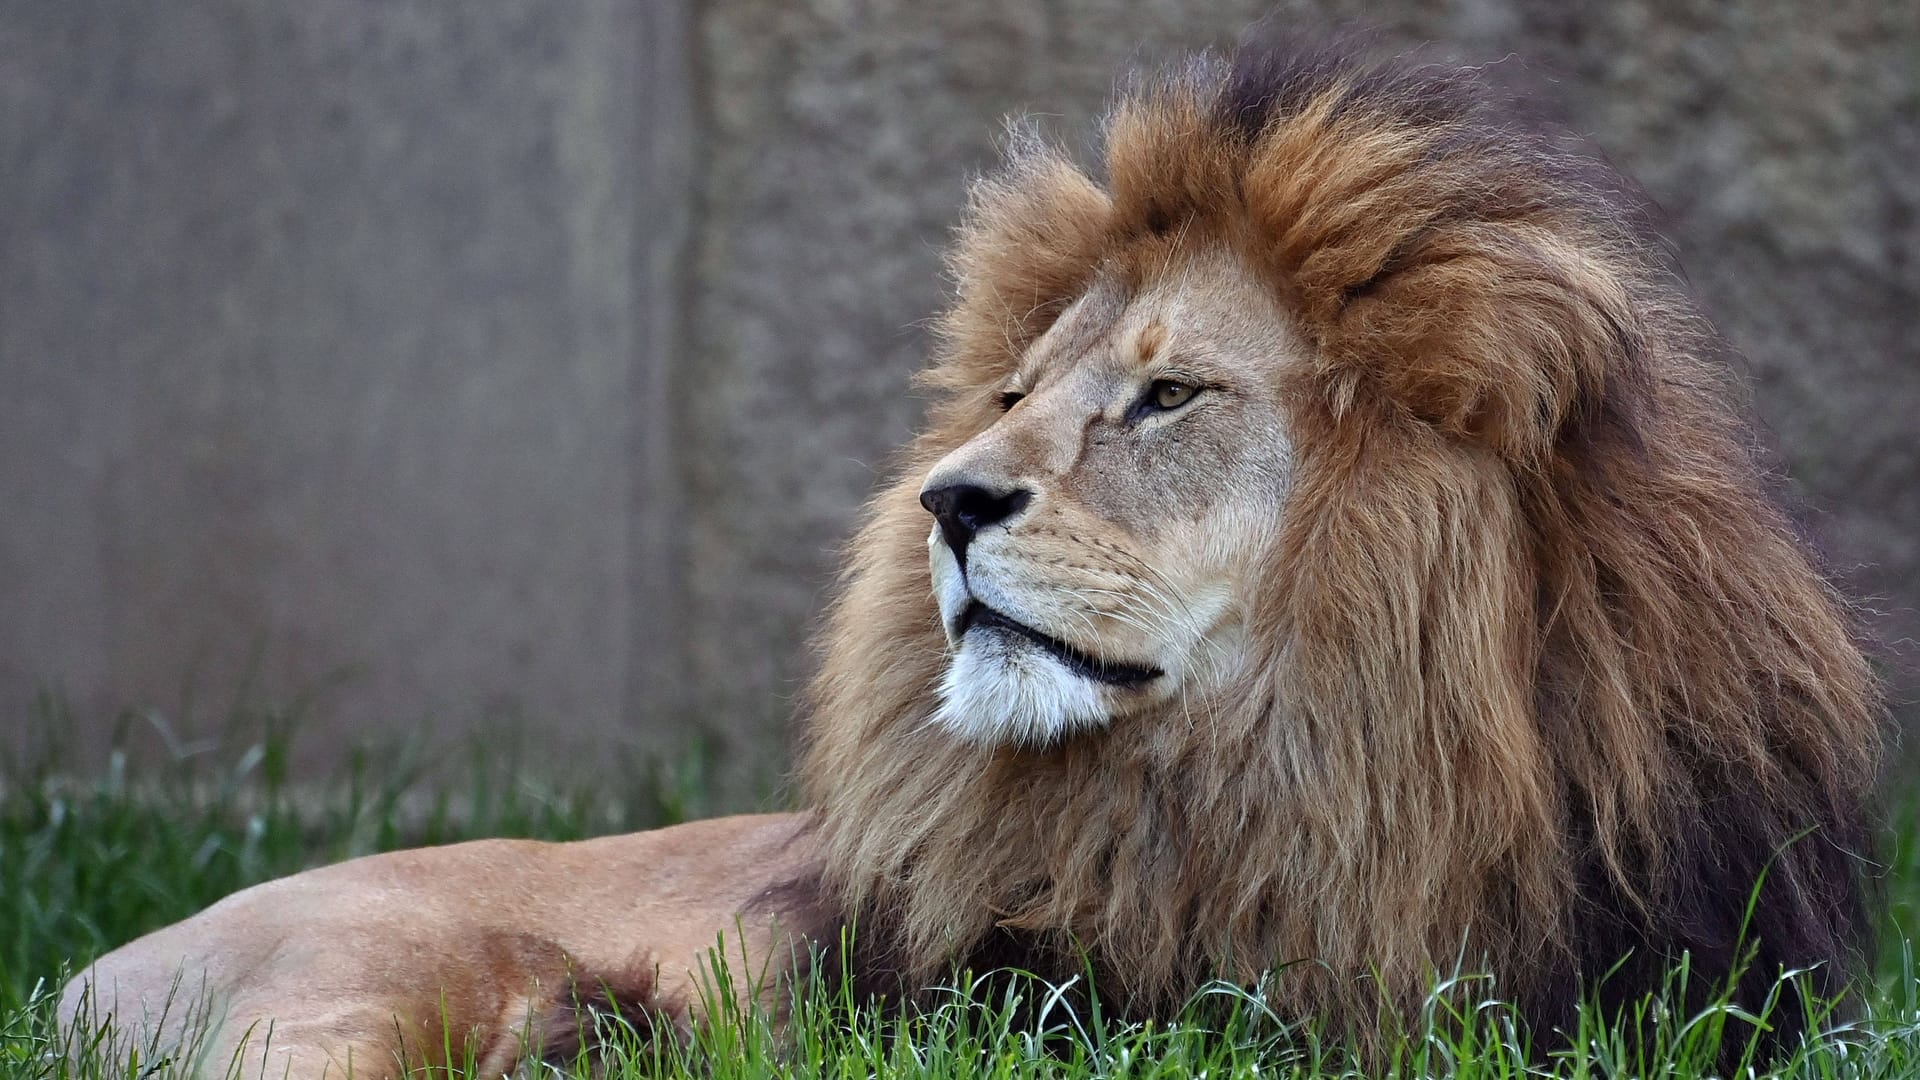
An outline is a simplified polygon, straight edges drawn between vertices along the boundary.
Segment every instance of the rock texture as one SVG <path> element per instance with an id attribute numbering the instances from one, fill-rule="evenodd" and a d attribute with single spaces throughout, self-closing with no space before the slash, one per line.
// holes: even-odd
<path id="1" fill-rule="evenodd" d="M 1387 44 L 1485 63 L 1556 105 L 1658 199 L 1704 303 L 1746 355 L 1753 404 L 1833 561 L 1890 643 L 1920 635 L 1920 180 L 1920 13 L 1903 3 L 1673 0 L 1561 6 L 1520 0 L 1257 2 L 741 0 L 363 6 L 3 1 L 0 13 L 0 710 L 19 716 L 35 686 L 62 685 L 87 718 L 146 701 L 177 713 L 184 683 L 224 700 L 252 664 L 254 693 L 284 697 L 343 667 L 357 672 L 323 700 L 314 749 L 434 716 L 448 726 L 504 710 L 554 733 L 554 747 L 665 751 L 706 740 L 737 778 L 777 776 L 809 659 L 801 649 L 857 510 L 920 411 L 908 384 L 944 291 L 938 256 L 971 174 L 990 165 L 1001 115 L 1029 111 L 1082 147 L 1120 68 L 1230 39 L 1262 14 L 1307 27 L 1373 24 Z M 1902 697 L 1913 697 L 1912 651 L 1888 668 Z"/>

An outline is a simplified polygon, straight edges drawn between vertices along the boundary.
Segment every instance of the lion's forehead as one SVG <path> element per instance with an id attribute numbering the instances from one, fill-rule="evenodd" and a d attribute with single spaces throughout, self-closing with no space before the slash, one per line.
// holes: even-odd
<path id="1" fill-rule="evenodd" d="M 1305 347 L 1275 289 L 1236 253 L 1217 245 L 1205 245 L 1161 259 L 1154 274 L 1142 281 L 1110 269 L 1094 276 L 1091 284 L 1067 305 L 1058 318 L 1018 359 L 1012 383 L 1032 388 L 1074 369 L 1096 366 L 1115 376 L 1126 376 L 1154 360 L 1180 359 L 1248 367 L 1280 364 L 1301 355 Z"/>

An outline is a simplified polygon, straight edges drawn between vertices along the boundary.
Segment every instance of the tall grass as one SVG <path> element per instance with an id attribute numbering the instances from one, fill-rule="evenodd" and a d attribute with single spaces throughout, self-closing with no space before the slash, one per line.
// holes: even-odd
<path id="1" fill-rule="evenodd" d="M 354 755 L 338 773 L 317 782 L 290 774 L 288 744 L 299 710 L 250 709 L 226 727 L 237 736 L 191 750 L 142 756 L 139 769 L 120 753 L 92 776 L 72 776 L 57 758 L 9 763 L 0 775 L 0 1080 L 147 1079 L 178 1073 L 180 1059 L 63 1041 L 52 1025 L 52 997 L 67 972 L 116 944 L 192 913 L 237 888 L 318 864 L 382 850 L 494 835 L 568 839 L 662 825 L 705 810 L 697 769 L 636 769 L 622 792 L 518 770 L 522 757 L 495 739 L 455 749 L 404 743 Z M 797 989 L 778 1019 L 717 1004 L 712 1021 L 670 1039 L 614 1016 L 597 1016 L 596 1050 L 534 1068 L 556 1076 L 899 1077 L 1329 1077 L 1705 1077 L 1770 1019 L 1719 1004 L 1685 1013 L 1651 1000 L 1635 1024 L 1610 1024 L 1589 1010 L 1575 1032 L 1536 1044 L 1492 986 L 1466 973 L 1439 981 L 1417 1023 L 1371 1057 L 1357 1057 L 1345 1040 L 1271 1016 L 1256 990 L 1224 985 L 1205 987 L 1180 1023 L 1123 1024 L 1085 1004 L 1085 995 L 1020 973 L 994 973 L 945 990 L 936 1007 L 906 1016 L 879 1012 L 817 978 Z M 1768 1075 L 1816 1078 L 1920 1077 L 1920 980 L 1910 942 L 1920 915 L 1920 851 L 1910 798 L 1900 798 L 1888 840 L 1887 913 L 1878 980 L 1863 991 L 1864 1008 L 1808 1017 L 1821 1036 L 1764 1069 Z M 73 721 L 50 699 L 34 722 L 64 726 Z M 1763 1064 L 1749 1059 L 1738 1072 L 1760 1074 Z"/>

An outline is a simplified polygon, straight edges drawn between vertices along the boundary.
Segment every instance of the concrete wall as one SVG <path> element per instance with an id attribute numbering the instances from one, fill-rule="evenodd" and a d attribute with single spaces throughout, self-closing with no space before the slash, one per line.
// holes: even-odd
<path id="1" fill-rule="evenodd" d="M 280 4 L 187 0 L 176 3 L 10 3 L 0 18 L 0 177 L 0 708 L 17 718 L 34 686 L 63 685 L 83 717 L 105 721 L 120 704 L 154 703 L 180 723 L 219 713 L 254 664 L 259 694 L 283 698 L 345 667 L 352 677 L 320 710 L 342 738 L 436 715 L 458 720 L 517 705 L 581 738 L 628 734 L 627 683 L 653 642 L 636 612 L 635 583 L 649 581 L 641 484 L 649 428 L 671 405 L 643 392 L 671 352 L 650 339 L 654 294 L 675 286 L 648 258 L 663 208 L 685 215 L 684 185 L 644 175 L 639 151 L 654 129 L 636 94 L 650 14 L 634 3 Z"/>
<path id="2" fill-rule="evenodd" d="M 437 716 L 446 727 L 505 710 L 553 731 L 555 748 L 618 744 L 667 751 L 700 734 L 742 775 L 780 767 L 786 720 L 809 663 L 801 646 L 857 507 L 918 415 L 907 385 L 943 290 L 937 256 L 971 173 L 989 164 L 999 115 L 1035 110 L 1080 144 L 1122 65 L 1229 39 L 1271 5 L 1234 2 L 761 0 L 371 5 L 0 0 L 0 710 L 15 717 L 36 685 L 61 685 L 90 719 L 133 701 L 177 705 L 190 675 L 205 694 L 230 694 L 257 649 L 256 693 L 283 696 L 346 664 L 358 671 L 317 709 L 328 744 Z M 1840 567 L 1876 604 L 1889 637 L 1920 635 L 1920 335 L 1920 22 L 1908 4 L 1641 0 L 1609 4 L 1336 2 L 1279 4 L 1277 18 L 1315 26 L 1366 18 L 1394 45 L 1429 41 L 1466 60 L 1524 57 L 1570 116 L 1659 198 L 1706 306 L 1750 357 L 1753 396 Z"/>

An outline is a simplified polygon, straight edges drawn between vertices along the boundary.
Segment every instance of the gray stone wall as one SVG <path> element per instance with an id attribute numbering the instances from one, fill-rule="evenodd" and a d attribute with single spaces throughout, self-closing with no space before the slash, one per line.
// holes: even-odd
<path id="1" fill-rule="evenodd" d="M 284 697 L 345 666 L 355 673 L 321 700 L 314 750 L 435 717 L 447 728 L 506 710 L 551 733 L 556 752 L 616 745 L 669 753 L 699 736 L 740 776 L 776 774 L 787 755 L 784 728 L 810 662 L 802 646 L 860 503 L 919 414 L 908 384 L 943 292 L 937 257 L 970 175 L 990 164 L 1000 115 L 1030 110 L 1080 146 L 1122 66 L 1228 40 L 1272 5 L 1233 2 L 754 0 L 374 5 L 0 0 L 0 716 L 19 716 L 35 686 L 62 685 L 87 719 L 142 701 L 179 713 L 183 683 L 223 701 L 252 664 L 254 693 Z M 1908 3 L 1668 0 L 1579 5 L 1512 0 L 1280 3 L 1274 17 L 1310 26 L 1370 21 L 1391 46 L 1427 43 L 1466 61 L 1501 61 L 1573 119 L 1659 200 L 1705 305 L 1747 355 L 1753 402 L 1839 568 L 1891 640 L 1920 636 L 1920 181 L 1920 14 Z"/>

